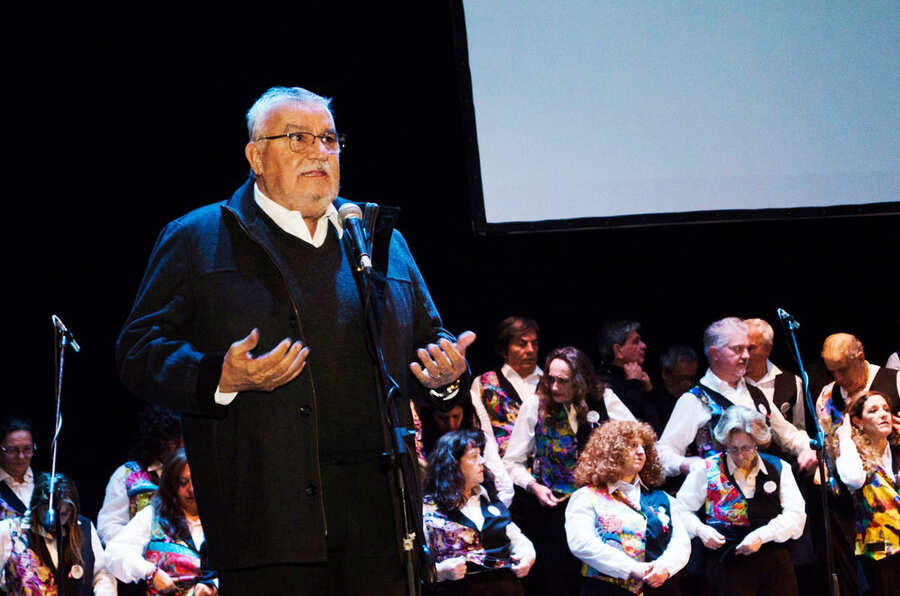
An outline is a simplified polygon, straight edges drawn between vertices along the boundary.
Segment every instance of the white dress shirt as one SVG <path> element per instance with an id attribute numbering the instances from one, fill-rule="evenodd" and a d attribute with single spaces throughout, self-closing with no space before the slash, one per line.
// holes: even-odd
<path id="1" fill-rule="evenodd" d="M 766 362 L 766 372 L 757 382 L 748 376 L 745 376 L 745 380 L 748 384 L 756 387 L 763 392 L 772 408 L 776 408 L 774 403 L 775 377 L 783 372 L 780 368 L 767 359 Z M 789 412 L 782 412 L 786 419 L 797 427 L 801 429 L 805 427 L 805 412 L 804 395 L 802 387 L 802 379 L 796 375 L 792 375 L 795 382 L 797 399 L 795 404 Z"/>
<path id="2" fill-rule="evenodd" d="M 97 530 L 104 544 L 108 544 L 112 539 L 130 520 L 130 502 L 125 483 L 127 477 L 131 474 L 131 470 L 123 464 L 112 473 L 106 488 L 104 500 L 97 517 Z M 149 466 L 148 471 L 161 472 L 162 464 L 157 462 Z"/>
<path id="3" fill-rule="evenodd" d="M 16 496 L 20 499 L 25 506 L 29 507 L 34 487 L 34 475 L 30 466 L 25 473 L 23 478 L 23 482 L 19 483 L 0 466 L 0 482 L 5 482 Z"/>
<path id="4" fill-rule="evenodd" d="M 325 212 L 317 221 L 315 233 L 311 234 L 307 225 L 299 211 L 293 211 L 286 208 L 267 197 L 259 188 L 258 184 L 254 184 L 254 200 L 261 210 L 269 216 L 277 226 L 287 233 L 317 248 L 321 247 L 326 239 L 329 221 L 334 227 L 340 239 L 343 232 L 337 211 L 333 204 L 329 204 Z M 236 398 L 237 392 L 221 392 L 217 387 L 214 397 L 216 403 L 222 405 L 228 405 Z"/>
<path id="5" fill-rule="evenodd" d="M 105 553 L 96 530 L 91 522 L 90 528 L 91 534 L 90 539 L 94 557 L 93 592 L 95 596 L 115 596 L 117 592 L 116 580 L 110 572 L 108 558 Z M 8 519 L 0 522 L 0 569 L 5 569 L 12 547 L 11 534 L 13 525 L 18 519 Z M 56 541 L 52 536 L 43 533 L 43 538 L 51 559 L 54 565 L 58 564 Z M 5 587 L 5 576 L 3 582 Z"/>
<path id="6" fill-rule="evenodd" d="M 780 501 L 783 511 L 765 525 L 751 532 L 747 538 L 759 537 L 762 543 L 773 542 L 782 542 L 800 537 L 804 529 L 806 518 L 805 503 L 791 471 L 791 466 L 782 460 L 780 479 Z M 694 513 L 706 503 L 708 483 L 706 466 L 694 466 L 677 493 L 677 499 L 684 505 L 687 529 L 691 537 L 695 537 L 702 522 Z M 740 491 L 748 500 L 755 495 L 755 484 L 758 473 L 762 471 L 768 474 L 768 470 L 758 454 L 754 468 L 746 475 L 740 471 L 730 455 L 726 455 L 726 464 Z"/>
<path id="7" fill-rule="evenodd" d="M 680 474 L 680 466 L 686 460 L 685 455 L 687 448 L 695 439 L 700 428 L 711 420 L 708 408 L 695 396 L 689 392 L 685 392 L 676 403 L 658 444 L 658 453 L 666 476 L 676 476 Z M 769 420 L 774 439 L 784 450 L 796 455 L 809 448 L 810 440 L 805 431 L 798 429 L 788 422 L 778 409 L 772 408 Z M 745 406 L 752 410 L 757 411 L 744 379 L 740 379 L 735 387 L 717 377 L 711 370 L 707 370 L 700 383 L 721 394 L 735 405 Z"/>
<path id="8" fill-rule="evenodd" d="M 900 370 L 900 352 L 895 352 L 891 354 L 886 362 L 885 367 L 897 370 Z"/>
<path id="9" fill-rule="evenodd" d="M 614 578 L 627 579 L 631 573 L 639 571 L 643 562 L 633 559 L 621 550 L 609 545 L 595 534 L 597 514 L 594 508 L 594 501 L 590 487 L 582 487 L 571 495 L 565 511 L 565 526 L 568 546 L 574 556 L 603 574 Z M 671 577 L 687 564 L 691 550 L 690 540 L 686 531 L 683 519 L 684 513 L 676 500 L 668 495 L 670 504 L 672 535 L 666 549 L 654 563 L 658 568 L 665 569 Z M 611 515 L 639 524 L 644 517 L 640 510 L 640 480 L 637 476 L 634 483 L 621 482 L 608 484 L 609 494 L 619 491 L 634 507 L 618 501 L 608 503 Z"/>
<path id="10" fill-rule="evenodd" d="M 144 579 L 155 570 L 156 564 L 144 558 L 144 552 L 150 541 L 152 530 L 154 512 L 151 505 L 138 512 L 135 516 L 113 539 L 107 546 L 107 558 L 109 562 L 109 568 L 116 578 L 126 583 L 133 583 Z M 193 520 L 187 519 L 188 525 L 194 545 L 199 549 L 203 543 L 205 536 L 199 519 Z"/>
<path id="11" fill-rule="evenodd" d="M 866 483 L 867 475 L 855 443 L 850 436 L 840 433 L 836 433 L 839 437 L 839 446 L 840 454 L 835 463 L 838 475 L 847 487 L 852 491 L 860 490 Z M 887 443 L 878 463 L 889 476 L 893 476 L 893 465 L 891 449 Z M 896 483 L 900 478 L 895 477 Z"/>
<path id="12" fill-rule="evenodd" d="M 533 395 L 522 404 L 507 446 L 503 461 L 510 476 L 515 484 L 526 490 L 535 479 L 526 466 L 528 459 L 533 455 L 535 444 L 535 428 L 538 419 L 540 403 L 539 396 Z M 635 417 L 611 389 L 606 388 L 603 395 L 604 403 L 610 420 L 619 420 L 636 421 Z M 577 433 L 578 429 L 577 416 L 573 407 L 567 408 L 571 429 Z"/>

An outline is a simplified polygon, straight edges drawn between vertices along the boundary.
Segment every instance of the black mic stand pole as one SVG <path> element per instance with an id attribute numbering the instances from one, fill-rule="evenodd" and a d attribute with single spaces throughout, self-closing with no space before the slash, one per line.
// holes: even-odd
<path id="1" fill-rule="evenodd" d="M 399 510 L 401 534 L 398 538 L 406 571 L 408 594 L 416 596 L 420 593 L 419 578 L 428 573 L 427 569 L 418 570 L 420 560 L 415 553 L 423 553 L 425 547 L 422 534 L 422 506 L 417 469 L 415 445 L 409 446 L 406 441 L 416 434 L 400 423 L 397 406 L 405 401 L 399 387 L 388 371 L 383 352 L 376 308 L 378 307 L 374 276 L 371 270 L 360 266 L 356 247 L 346 230 L 342 237 L 348 257 L 353 271 L 366 323 L 367 335 L 367 345 L 378 377 L 376 397 L 378 401 L 383 431 L 387 450 L 382 456 L 390 471 L 395 501 L 395 510 Z M 371 239 L 369 243 L 371 255 Z"/>
<path id="2" fill-rule="evenodd" d="M 56 411 L 53 436 L 51 446 L 51 470 L 49 490 L 49 501 L 48 508 L 43 520 L 43 526 L 48 530 L 55 527 L 57 559 L 55 576 L 58 589 L 62 590 L 61 565 L 62 567 L 61 550 L 62 533 L 60 516 L 56 513 L 54 501 L 55 497 L 56 473 L 56 468 L 58 448 L 58 441 L 62 425 L 61 402 L 65 356 L 66 347 L 71 343 L 72 349 L 77 353 L 81 349 L 74 337 L 58 316 L 54 314 L 50 317 L 54 328 L 56 341 L 54 345 L 57 356 L 55 397 L 56 401 Z"/>
<path id="3" fill-rule="evenodd" d="M 798 366 L 802 382 L 805 403 L 816 429 L 815 438 L 810 440 L 810 447 L 816 451 L 819 476 L 820 480 L 819 487 L 820 498 L 823 515 L 827 581 L 830 596 L 839 596 L 840 592 L 837 576 L 834 571 L 830 523 L 828 512 L 828 478 L 826 474 L 825 451 L 825 437 L 824 432 L 819 422 L 814 403 L 810 394 L 808 374 L 802 362 L 795 331 L 800 327 L 796 319 L 781 309 L 778 309 L 778 316 L 782 322 L 785 333 L 789 338 L 793 356 Z"/>

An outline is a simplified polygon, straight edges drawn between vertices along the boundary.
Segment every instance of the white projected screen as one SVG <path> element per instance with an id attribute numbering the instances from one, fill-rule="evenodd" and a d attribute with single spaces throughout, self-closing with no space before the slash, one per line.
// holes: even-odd
<path id="1" fill-rule="evenodd" d="M 743 209 L 775 209 L 894 202 L 900 200 L 900 5 L 896 2 L 748 2 L 744 1 L 608 2 L 597 0 L 464 0 L 464 7 L 486 223 L 525 222 L 556 219 Z"/>

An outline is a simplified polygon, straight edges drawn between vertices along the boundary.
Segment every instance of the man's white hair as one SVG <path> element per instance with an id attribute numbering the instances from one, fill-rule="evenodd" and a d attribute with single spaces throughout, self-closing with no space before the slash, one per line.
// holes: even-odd
<path id="1" fill-rule="evenodd" d="M 258 129 L 269 111 L 275 106 L 286 101 L 294 101 L 321 106 L 331 113 L 330 104 L 332 98 L 326 98 L 300 87 L 290 87 L 276 86 L 269 89 L 258 98 L 248 111 L 246 115 L 249 137 L 251 141 L 257 139 Z"/>
<path id="2" fill-rule="evenodd" d="M 704 353 L 708 358 L 710 346 L 719 349 L 726 347 L 727 343 L 727 336 L 730 332 L 737 331 L 747 334 L 749 331 L 747 324 L 741 319 L 737 317 L 727 317 L 714 322 L 707 327 L 704 333 Z"/>
<path id="3" fill-rule="evenodd" d="M 764 342 L 770 346 L 773 346 L 774 334 L 774 330 L 768 322 L 760 318 L 750 318 L 744 320 L 751 332 L 760 332 Z"/>

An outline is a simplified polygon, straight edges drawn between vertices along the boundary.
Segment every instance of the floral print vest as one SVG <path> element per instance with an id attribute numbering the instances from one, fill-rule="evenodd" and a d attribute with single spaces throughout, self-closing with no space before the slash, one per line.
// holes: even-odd
<path id="1" fill-rule="evenodd" d="M 192 540 L 186 541 L 173 538 L 167 531 L 154 510 L 154 516 L 150 540 L 144 552 L 145 559 L 156 564 L 159 568 L 167 573 L 176 583 L 175 596 L 192 596 L 195 583 L 191 581 L 200 577 L 204 572 L 203 558 L 199 550 L 194 544 Z M 147 589 L 147 595 L 155 596 L 160 593 L 153 589 L 152 583 L 148 582 Z"/>
<path id="2" fill-rule="evenodd" d="M 4 570 L 7 593 L 16 596 L 56 596 L 59 592 L 54 570 L 43 563 L 37 554 L 30 546 L 28 530 L 23 517 L 14 520 L 10 536 L 11 550 Z M 84 546 L 82 550 L 83 566 L 73 566 L 68 571 L 69 578 L 64 582 L 67 588 L 66 594 L 92 594 L 93 554 L 92 547 Z M 79 518 L 86 545 L 91 544 L 90 530 L 91 524 L 84 518 Z"/>
<path id="3" fill-rule="evenodd" d="M 639 511 L 617 491 L 611 495 L 606 487 L 590 487 L 583 489 L 590 491 L 595 517 L 595 533 L 605 544 L 623 552 L 631 558 L 638 561 L 652 561 L 659 557 L 667 546 L 672 534 L 671 512 L 669 498 L 663 491 L 641 492 Z M 636 594 L 642 594 L 643 582 L 630 577 L 626 579 L 613 578 L 602 573 L 586 564 L 582 564 L 581 572 L 583 576 L 613 583 L 623 589 Z"/>
<path id="4" fill-rule="evenodd" d="M 126 493 L 129 500 L 129 519 L 133 518 L 140 510 L 147 506 L 158 488 L 157 484 L 145 470 L 135 461 L 129 461 L 124 464 L 130 471 L 125 480 Z"/>
<path id="5" fill-rule="evenodd" d="M 484 520 L 481 530 L 458 510 L 448 514 L 439 510 L 431 495 L 426 495 L 423 504 L 423 524 L 428 530 L 428 544 L 435 561 L 439 562 L 449 558 L 462 556 L 470 564 L 488 568 L 504 568 L 511 567 L 510 544 L 505 528 L 510 522 L 510 514 L 502 502 L 498 500 L 489 503 L 487 498 L 482 497 L 481 501 Z"/>
<path id="6" fill-rule="evenodd" d="M 553 413 L 546 417 L 540 411 L 535 428 L 533 472 L 537 481 L 558 493 L 567 494 L 574 492 L 574 471 L 578 455 L 578 444 L 577 435 L 570 425 L 566 408 L 558 406 Z"/>
<path id="7" fill-rule="evenodd" d="M 900 554 L 900 496 L 896 482 L 889 473 L 885 472 L 880 466 L 868 474 L 866 484 L 855 494 L 856 510 L 856 529 L 855 554 L 878 560 L 894 555 Z"/>
<path id="8" fill-rule="evenodd" d="M 502 373 L 491 371 L 485 373 L 480 377 L 481 387 L 481 397 L 489 417 L 495 439 L 498 445 L 500 456 L 504 455 L 511 433 L 521 405 L 521 399 L 516 395 L 511 395 L 502 387 L 500 377 Z"/>

